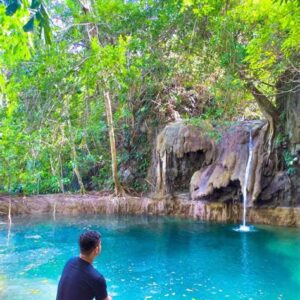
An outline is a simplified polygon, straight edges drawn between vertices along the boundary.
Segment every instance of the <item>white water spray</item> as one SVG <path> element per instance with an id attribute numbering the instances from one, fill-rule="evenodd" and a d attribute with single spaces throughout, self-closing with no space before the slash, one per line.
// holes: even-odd
<path id="1" fill-rule="evenodd" d="M 9 198 L 8 213 L 8 221 L 7 226 L 8 224 L 7 239 L 7 246 L 9 246 L 10 239 L 11 233 L 12 221 L 12 217 L 11 213 L 12 207 L 11 198 Z"/>
<path id="2" fill-rule="evenodd" d="M 248 200 L 247 197 L 247 189 L 249 178 L 252 163 L 253 151 L 252 133 L 250 128 L 249 137 L 249 154 L 247 163 L 246 168 L 244 181 L 244 185 L 242 190 L 243 198 L 243 223 L 240 227 L 239 230 L 242 231 L 250 231 L 250 227 L 246 225 L 246 221 L 247 205 Z"/>
<path id="3" fill-rule="evenodd" d="M 53 207 L 53 219 L 55 222 L 56 218 L 56 202 L 55 200 Z"/>
<path id="4" fill-rule="evenodd" d="M 12 206 L 11 202 L 11 198 L 9 198 L 8 213 L 8 223 L 10 227 L 12 224 L 11 207 L 12 209 L 11 204 Z"/>

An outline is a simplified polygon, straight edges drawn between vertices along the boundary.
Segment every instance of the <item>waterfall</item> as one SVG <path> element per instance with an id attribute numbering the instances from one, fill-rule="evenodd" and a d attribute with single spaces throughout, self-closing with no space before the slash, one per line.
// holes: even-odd
<path id="1" fill-rule="evenodd" d="M 12 211 L 11 197 L 9 198 L 8 213 L 8 225 L 7 240 L 7 246 L 9 246 L 10 238 L 11 234 L 12 220 L 11 209 Z"/>
<path id="2" fill-rule="evenodd" d="M 53 211 L 53 219 L 55 222 L 56 218 L 56 201 L 54 202 Z"/>
<path id="3" fill-rule="evenodd" d="M 240 226 L 240 230 L 243 231 L 248 231 L 250 230 L 250 226 L 246 226 L 246 222 L 247 204 L 248 201 L 247 196 L 247 189 L 249 178 L 252 163 L 253 151 L 252 133 L 250 128 L 249 137 L 249 154 L 245 172 L 244 183 L 242 191 L 243 197 L 243 225 Z"/>
<path id="4" fill-rule="evenodd" d="M 12 224 L 11 208 L 11 198 L 9 198 L 8 214 L 8 223 L 10 227 Z"/>

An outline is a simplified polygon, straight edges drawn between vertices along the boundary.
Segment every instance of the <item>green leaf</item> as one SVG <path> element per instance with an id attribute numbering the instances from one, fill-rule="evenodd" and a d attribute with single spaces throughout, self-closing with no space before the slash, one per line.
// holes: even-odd
<path id="1" fill-rule="evenodd" d="M 30 20 L 23 26 L 23 30 L 26 32 L 33 32 L 34 30 L 34 17 L 30 18 Z"/>
<path id="2" fill-rule="evenodd" d="M 40 30 L 41 34 L 43 32 L 46 44 L 50 45 L 51 43 L 51 29 L 49 23 L 49 17 L 43 5 L 41 5 L 35 16 L 39 23 Z"/>
<path id="3" fill-rule="evenodd" d="M 32 0 L 30 7 L 32 9 L 36 9 L 40 6 L 41 2 L 40 0 Z"/>
<path id="4" fill-rule="evenodd" d="M 40 23 L 44 22 L 43 21 L 43 17 L 42 14 L 38 11 L 35 16 L 36 18 L 39 22 Z"/>
<path id="5" fill-rule="evenodd" d="M 51 44 L 51 29 L 49 23 L 49 17 L 46 11 L 46 10 L 43 5 L 41 5 L 40 10 L 41 14 L 43 18 L 43 22 L 44 36 L 47 45 Z"/>
<path id="6" fill-rule="evenodd" d="M 20 8 L 21 4 L 19 1 L 20 0 L 14 0 L 14 2 L 7 6 L 6 9 L 6 14 L 7 16 L 11 16 Z"/>

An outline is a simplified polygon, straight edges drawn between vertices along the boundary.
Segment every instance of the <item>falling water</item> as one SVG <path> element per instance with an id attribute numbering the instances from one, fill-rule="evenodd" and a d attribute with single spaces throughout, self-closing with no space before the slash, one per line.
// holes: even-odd
<path id="1" fill-rule="evenodd" d="M 9 246 L 10 239 L 11 233 L 12 221 L 11 208 L 12 210 L 11 202 L 11 198 L 9 198 L 8 214 L 8 225 L 7 240 L 7 246 Z"/>
<path id="2" fill-rule="evenodd" d="M 11 208 L 11 198 L 9 198 L 8 214 L 8 223 L 10 227 L 12 224 Z"/>
<path id="3" fill-rule="evenodd" d="M 53 211 L 53 219 L 55 222 L 56 218 L 56 201 L 54 202 Z"/>
<path id="4" fill-rule="evenodd" d="M 252 163 L 253 150 L 252 133 L 250 128 L 249 137 L 249 155 L 246 168 L 245 174 L 244 183 L 242 191 L 243 197 L 243 225 L 240 226 L 239 230 L 242 231 L 250 231 L 250 227 L 248 226 L 246 226 L 247 198 L 247 189 L 250 172 Z"/>

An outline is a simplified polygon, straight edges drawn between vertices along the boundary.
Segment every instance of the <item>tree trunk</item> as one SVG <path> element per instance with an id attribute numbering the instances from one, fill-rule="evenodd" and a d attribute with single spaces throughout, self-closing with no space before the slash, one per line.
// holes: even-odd
<path id="1" fill-rule="evenodd" d="M 109 136 L 110 144 L 111 154 L 112 172 L 115 190 L 115 194 L 118 195 L 124 195 L 125 192 L 119 180 L 117 170 L 117 158 L 115 140 L 114 130 L 113 123 L 112 113 L 110 96 L 109 92 L 104 92 L 105 105 L 107 118 L 107 122 L 109 130 Z"/>
<path id="2" fill-rule="evenodd" d="M 85 193 L 85 189 L 84 186 L 80 172 L 78 168 L 77 161 L 77 156 L 75 144 L 73 136 L 71 130 L 72 132 L 71 124 L 70 120 L 68 120 L 68 124 L 70 132 L 71 144 L 71 153 L 73 164 L 73 170 L 77 178 L 80 188 L 80 193 L 83 194 Z"/>
<path id="3" fill-rule="evenodd" d="M 259 91 L 253 83 L 254 82 L 248 82 L 247 84 L 248 88 L 251 92 L 255 99 L 258 104 L 259 107 L 269 123 L 268 147 L 268 154 L 269 156 L 273 149 L 273 142 L 275 135 L 276 131 L 276 127 L 278 123 L 278 113 L 275 107 L 272 103 L 263 93 Z"/>
<path id="4" fill-rule="evenodd" d="M 84 27 L 86 27 L 87 35 L 90 42 L 94 37 L 98 37 L 98 28 L 96 24 L 92 22 L 90 22 Z M 87 15 L 94 15 L 92 7 L 93 5 L 93 1 L 87 0 L 79 0 L 83 13 Z"/>
<path id="5" fill-rule="evenodd" d="M 77 178 L 79 186 L 80 186 L 80 193 L 83 194 L 85 193 L 85 189 L 84 186 L 80 172 L 78 168 L 77 156 L 75 144 L 75 139 L 73 135 L 73 131 L 70 119 L 69 103 L 67 101 L 66 105 L 67 111 L 67 124 L 69 129 L 70 141 L 71 151 L 71 155 L 73 163 L 73 170 Z"/>
<path id="6" fill-rule="evenodd" d="M 247 77 L 244 72 L 240 71 L 240 77 L 245 81 L 247 89 L 251 92 L 257 103 L 264 116 L 265 116 L 269 124 L 268 143 L 268 148 L 267 152 L 269 157 L 273 149 L 273 141 L 275 136 L 276 128 L 278 121 L 279 115 L 278 117 L 278 112 L 276 108 L 266 95 L 265 95 L 256 87 L 251 79 L 247 78 Z"/>
<path id="7" fill-rule="evenodd" d="M 125 195 L 125 192 L 119 180 L 118 176 L 117 157 L 114 131 L 111 104 L 110 94 L 107 89 L 104 93 L 105 106 L 107 119 L 107 123 L 109 130 L 109 136 L 111 153 L 112 173 L 114 184 L 115 195 Z M 87 24 L 86 28 L 89 41 L 91 42 L 92 38 L 97 38 L 100 45 L 98 34 L 98 29 L 97 24 L 91 22 Z M 81 4 L 82 9 L 85 14 L 89 14 L 93 15 L 92 4 L 93 4 L 91 0 L 79 0 Z"/>
<path id="8" fill-rule="evenodd" d="M 57 182 L 60 188 L 60 190 L 63 194 L 64 192 L 64 188 L 62 182 L 61 176 L 60 175 L 60 171 L 56 171 L 55 164 L 54 166 L 55 162 L 53 160 L 51 154 L 49 159 L 50 163 L 51 171 L 53 177 L 56 177 L 57 175 Z M 58 168 L 60 169 L 59 160 L 58 162 Z"/>
<path id="9" fill-rule="evenodd" d="M 300 206 L 300 72 L 298 72 L 287 70 L 281 77 L 277 83 L 277 88 L 279 92 L 277 96 L 277 106 L 281 114 L 280 123 L 281 126 L 282 140 L 281 139 L 283 150 L 287 156 L 284 160 L 285 162 L 285 167 L 290 177 L 292 184 L 292 188 L 291 193 L 285 193 L 284 202 L 290 205 Z"/>
<path id="10" fill-rule="evenodd" d="M 63 168 L 61 159 L 61 155 L 60 152 L 58 157 L 59 163 L 59 167 L 60 171 L 59 178 L 59 182 L 61 191 L 64 195 L 65 192 L 63 178 Z"/>

